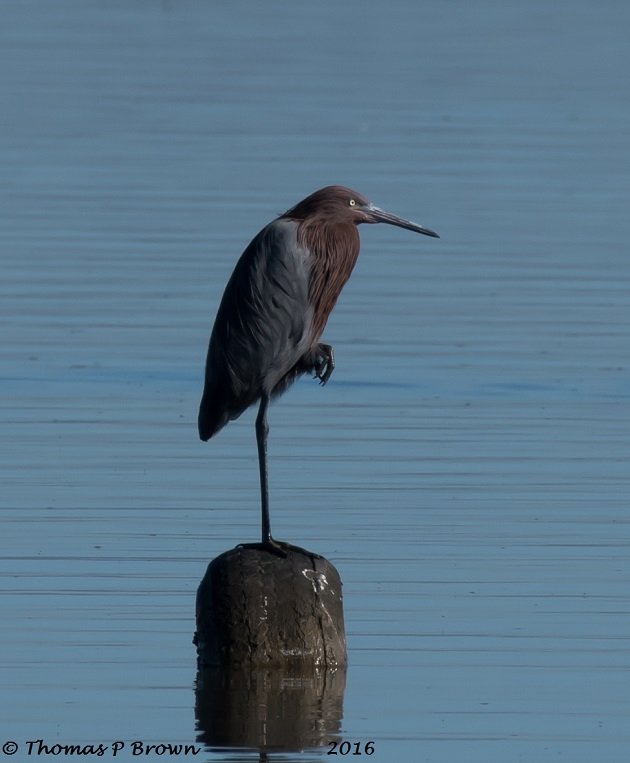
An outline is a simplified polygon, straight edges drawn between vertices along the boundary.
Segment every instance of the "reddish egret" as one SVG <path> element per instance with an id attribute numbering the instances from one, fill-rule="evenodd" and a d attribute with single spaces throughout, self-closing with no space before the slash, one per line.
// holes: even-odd
<path id="1" fill-rule="evenodd" d="M 262 229 L 251 242 L 239 260 L 223 294 L 210 339 L 205 372 L 205 383 L 198 420 L 200 438 L 206 442 L 231 420 L 238 418 L 248 407 L 260 400 L 256 429 L 259 462 L 262 517 L 262 546 L 283 554 L 282 546 L 271 536 L 267 478 L 267 410 L 270 400 L 284 392 L 300 375 L 311 372 L 324 386 L 335 368 L 333 347 L 319 341 L 329 316 L 344 285 L 350 276 L 359 254 L 360 242 L 357 226 L 362 223 L 386 223 L 437 238 L 432 230 L 379 209 L 357 192 L 341 186 L 330 186 L 316 191 Z"/>

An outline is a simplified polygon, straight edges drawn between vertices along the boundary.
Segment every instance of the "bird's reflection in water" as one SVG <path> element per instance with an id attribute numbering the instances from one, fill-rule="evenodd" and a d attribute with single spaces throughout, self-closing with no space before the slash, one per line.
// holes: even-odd
<path id="1" fill-rule="evenodd" d="M 343 709 L 343 696 L 345 688 L 345 670 L 315 672 L 309 675 L 292 675 L 278 671 L 233 671 L 217 668 L 205 668 L 197 672 L 195 709 L 199 741 L 211 749 L 222 748 L 258 750 L 262 753 L 275 751 L 286 752 L 320 747 L 339 738 Z"/>

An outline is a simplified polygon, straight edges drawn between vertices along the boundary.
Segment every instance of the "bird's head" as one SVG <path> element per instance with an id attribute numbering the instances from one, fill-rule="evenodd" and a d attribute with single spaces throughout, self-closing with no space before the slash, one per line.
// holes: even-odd
<path id="1" fill-rule="evenodd" d="M 363 195 L 346 187 L 340 186 L 328 186 L 313 193 L 285 213 L 283 217 L 294 219 L 306 222 L 310 220 L 324 220 L 328 223 L 353 223 L 357 225 L 363 223 L 373 224 L 380 223 L 386 223 L 434 237 L 439 237 L 437 233 L 423 226 L 385 211 L 374 205 Z"/>

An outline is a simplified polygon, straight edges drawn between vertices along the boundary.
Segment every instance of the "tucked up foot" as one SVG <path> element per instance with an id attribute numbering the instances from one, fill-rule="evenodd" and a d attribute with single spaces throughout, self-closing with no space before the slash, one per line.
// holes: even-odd
<path id="1" fill-rule="evenodd" d="M 331 345 L 321 343 L 317 345 L 313 370 L 321 385 L 325 385 L 329 379 L 335 367 L 334 351 Z"/>

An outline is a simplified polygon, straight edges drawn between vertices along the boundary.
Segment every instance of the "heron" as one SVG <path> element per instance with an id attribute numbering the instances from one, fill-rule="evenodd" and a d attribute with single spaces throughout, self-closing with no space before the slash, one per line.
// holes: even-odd
<path id="1" fill-rule="evenodd" d="M 267 459 L 268 420 L 267 414 L 270 401 L 282 394 L 302 375 L 310 373 L 324 386 L 335 369 L 334 347 L 320 341 L 328 319 L 356 263 L 360 251 L 359 224 L 385 223 L 436 238 L 438 234 L 428 228 L 385 211 L 359 193 L 344 186 L 334 185 L 317 190 L 268 224 L 256 235 L 240 257 L 223 293 L 209 341 L 205 371 L 204 387 L 199 410 L 198 429 L 201 440 L 207 441 L 259 400 L 255 427 L 258 455 L 261 498 L 262 542 L 256 545 L 284 555 L 288 545 L 271 537 Z"/>

